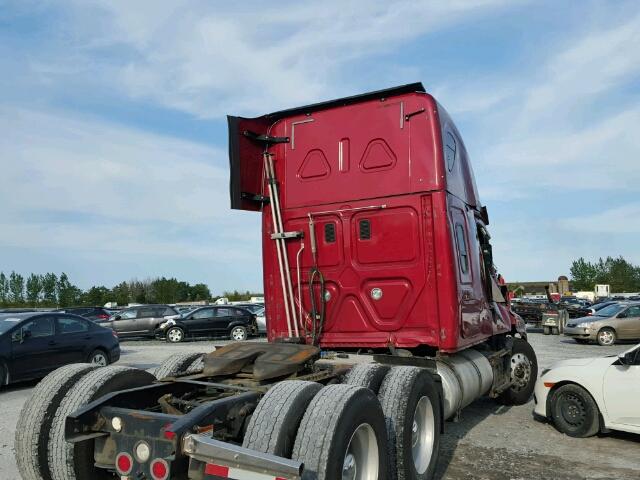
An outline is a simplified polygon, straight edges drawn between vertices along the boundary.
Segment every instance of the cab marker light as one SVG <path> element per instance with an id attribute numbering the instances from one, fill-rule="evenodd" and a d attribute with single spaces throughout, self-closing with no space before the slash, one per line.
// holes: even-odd
<path id="1" fill-rule="evenodd" d="M 548 388 L 550 388 L 554 387 L 556 383 L 554 382 L 544 382 L 544 386 Z"/>

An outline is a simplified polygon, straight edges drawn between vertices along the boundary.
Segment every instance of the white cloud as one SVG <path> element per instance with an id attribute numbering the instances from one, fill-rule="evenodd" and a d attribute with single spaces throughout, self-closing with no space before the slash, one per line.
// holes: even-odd
<path id="1" fill-rule="evenodd" d="M 467 146 L 476 165 L 481 196 L 486 201 L 510 201 L 539 195 L 541 190 L 547 192 L 584 191 L 637 191 L 640 177 L 637 161 L 640 150 L 640 138 L 634 130 L 640 121 L 640 104 L 636 95 L 624 91 L 640 79 L 640 26 L 640 16 L 636 13 L 615 24 L 593 26 L 552 45 L 541 46 L 542 55 L 530 59 L 529 67 L 507 76 L 474 80 L 461 96 L 455 93 L 461 89 L 440 87 L 445 105 L 450 96 L 455 117 L 475 126 L 475 138 L 467 138 Z"/>
<path id="2" fill-rule="evenodd" d="M 421 36 L 521 2 L 505 0 L 433 0 L 388 2 L 357 0 L 346 2 L 331 0 L 324 2 L 282 2 L 265 7 L 263 2 L 244 2 L 240 5 L 198 1 L 169 2 L 105 0 L 67 2 L 66 6 L 74 21 L 60 28 L 73 32 L 61 58 L 68 58 L 70 52 L 89 58 L 96 52 L 114 51 L 122 53 L 126 60 L 110 60 L 96 65 L 89 60 L 90 76 L 102 72 L 121 89 L 131 96 L 204 117 L 215 117 L 230 112 L 257 113 L 354 92 L 355 84 L 347 72 L 363 59 L 399 48 L 403 43 Z M 56 67 L 47 68 L 42 58 L 37 65 L 41 72 L 57 72 Z"/>
<path id="3" fill-rule="evenodd" d="M 569 218 L 560 222 L 563 228 L 571 231 L 596 235 L 618 236 L 625 234 L 640 234 L 640 203 L 634 202 L 616 207 L 590 214 Z"/>
<path id="4" fill-rule="evenodd" d="M 79 117 L 59 112 L 45 112 L 0 108 L 0 168 L 4 185 L 0 190 L 0 246 L 13 247 L 62 249 L 69 252 L 92 252 L 96 255 L 151 255 L 190 259 L 199 258 L 212 264 L 231 266 L 240 261 L 237 267 L 254 269 L 259 257 L 259 216 L 229 211 L 228 176 L 226 154 L 215 148 L 116 126 L 96 119 Z"/>

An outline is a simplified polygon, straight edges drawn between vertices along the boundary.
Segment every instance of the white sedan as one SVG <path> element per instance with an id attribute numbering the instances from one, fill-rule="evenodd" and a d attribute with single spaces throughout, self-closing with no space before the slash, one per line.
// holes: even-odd
<path id="1" fill-rule="evenodd" d="M 549 369 L 543 370 L 536 384 L 534 394 L 535 405 L 534 414 L 540 418 L 549 419 L 559 431 L 574 437 L 588 437 L 602 431 L 617 430 L 640 434 L 640 344 L 617 356 L 567 360 L 556 363 Z"/>

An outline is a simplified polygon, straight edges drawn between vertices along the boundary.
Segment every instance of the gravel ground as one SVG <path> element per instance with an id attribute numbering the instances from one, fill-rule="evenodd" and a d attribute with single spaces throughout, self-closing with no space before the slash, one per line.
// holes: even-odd
<path id="1" fill-rule="evenodd" d="M 460 421 L 447 423 L 436 480 L 519 480 L 540 479 L 567 480 L 598 479 L 637 480 L 640 476 L 640 435 L 616 433 L 585 439 L 575 439 L 560 434 L 550 425 L 532 419 L 532 403 L 518 407 L 502 407 L 488 399 L 482 399 L 464 410 Z M 0 418 L 0 480 L 20 480 L 13 457 L 13 437 L 18 414 L 36 382 L 12 386 L 0 392 L 0 404 L 3 414 Z M 151 370 L 173 352 L 205 352 L 224 342 L 190 342 L 178 346 L 155 341 L 128 341 L 122 343 L 122 357 L 119 364 Z M 559 336 L 544 336 L 535 332 L 530 334 L 530 340 L 537 353 L 540 370 L 561 359 L 616 354 L 627 349 L 628 344 L 605 348 L 594 345 L 579 345 L 572 341 Z"/>

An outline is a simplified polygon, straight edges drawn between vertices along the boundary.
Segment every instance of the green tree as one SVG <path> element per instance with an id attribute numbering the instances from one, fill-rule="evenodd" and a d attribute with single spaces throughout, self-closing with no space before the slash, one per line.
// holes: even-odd
<path id="1" fill-rule="evenodd" d="M 42 295 L 43 302 L 48 306 L 55 306 L 58 302 L 56 290 L 58 280 L 57 276 L 53 273 L 47 273 L 41 277 Z"/>
<path id="2" fill-rule="evenodd" d="M 600 258 L 594 263 L 588 262 L 581 258 L 573 262 L 570 271 L 575 290 L 593 290 L 596 284 L 610 284 L 612 292 L 622 293 L 623 292 L 635 292 L 640 290 L 640 267 L 636 266 L 629 262 L 621 256 L 615 258 L 610 256 L 605 258 Z"/>
<path id="3" fill-rule="evenodd" d="M 3 272 L 0 272 L 0 302 L 4 307 L 8 303 L 9 297 L 9 282 L 6 276 Z"/>
<path id="4" fill-rule="evenodd" d="M 190 300 L 195 301 L 208 300 L 212 297 L 209 289 L 207 285 L 200 283 L 194 285 L 190 287 L 189 298 Z"/>
<path id="5" fill-rule="evenodd" d="M 71 284 L 66 273 L 63 272 L 58 279 L 56 287 L 56 292 L 58 300 L 59 307 L 67 307 L 73 305 L 74 298 L 77 292 L 74 291 L 75 287 Z"/>
<path id="6" fill-rule="evenodd" d="M 32 306 L 36 306 L 39 301 L 42 288 L 41 276 L 31 273 L 26 282 L 26 295 L 28 303 Z"/>
<path id="7" fill-rule="evenodd" d="M 593 290 L 597 281 L 598 273 L 597 267 L 589 262 L 585 261 L 585 259 L 581 257 L 573 262 L 570 269 L 570 273 L 573 283 L 574 289 L 579 291 L 582 290 Z"/>
<path id="8" fill-rule="evenodd" d="M 111 294 L 109 289 L 103 286 L 94 286 L 82 294 L 82 304 L 92 306 L 101 306 L 110 301 L 110 296 Z"/>
<path id="9" fill-rule="evenodd" d="M 11 303 L 17 305 L 21 305 L 24 301 L 24 277 L 14 271 L 12 271 L 9 278 L 9 283 L 10 297 Z"/>
<path id="10" fill-rule="evenodd" d="M 636 281 L 636 277 L 638 268 L 621 257 L 615 258 L 607 258 L 608 270 L 608 282 L 611 287 L 611 291 L 616 292 L 633 292 L 637 290 L 638 286 Z"/>
<path id="11" fill-rule="evenodd" d="M 124 306 L 130 303 L 130 295 L 129 286 L 127 282 L 122 282 L 114 287 L 113 288 L 111 297 L 116 301 L 118 305 Z"/>

